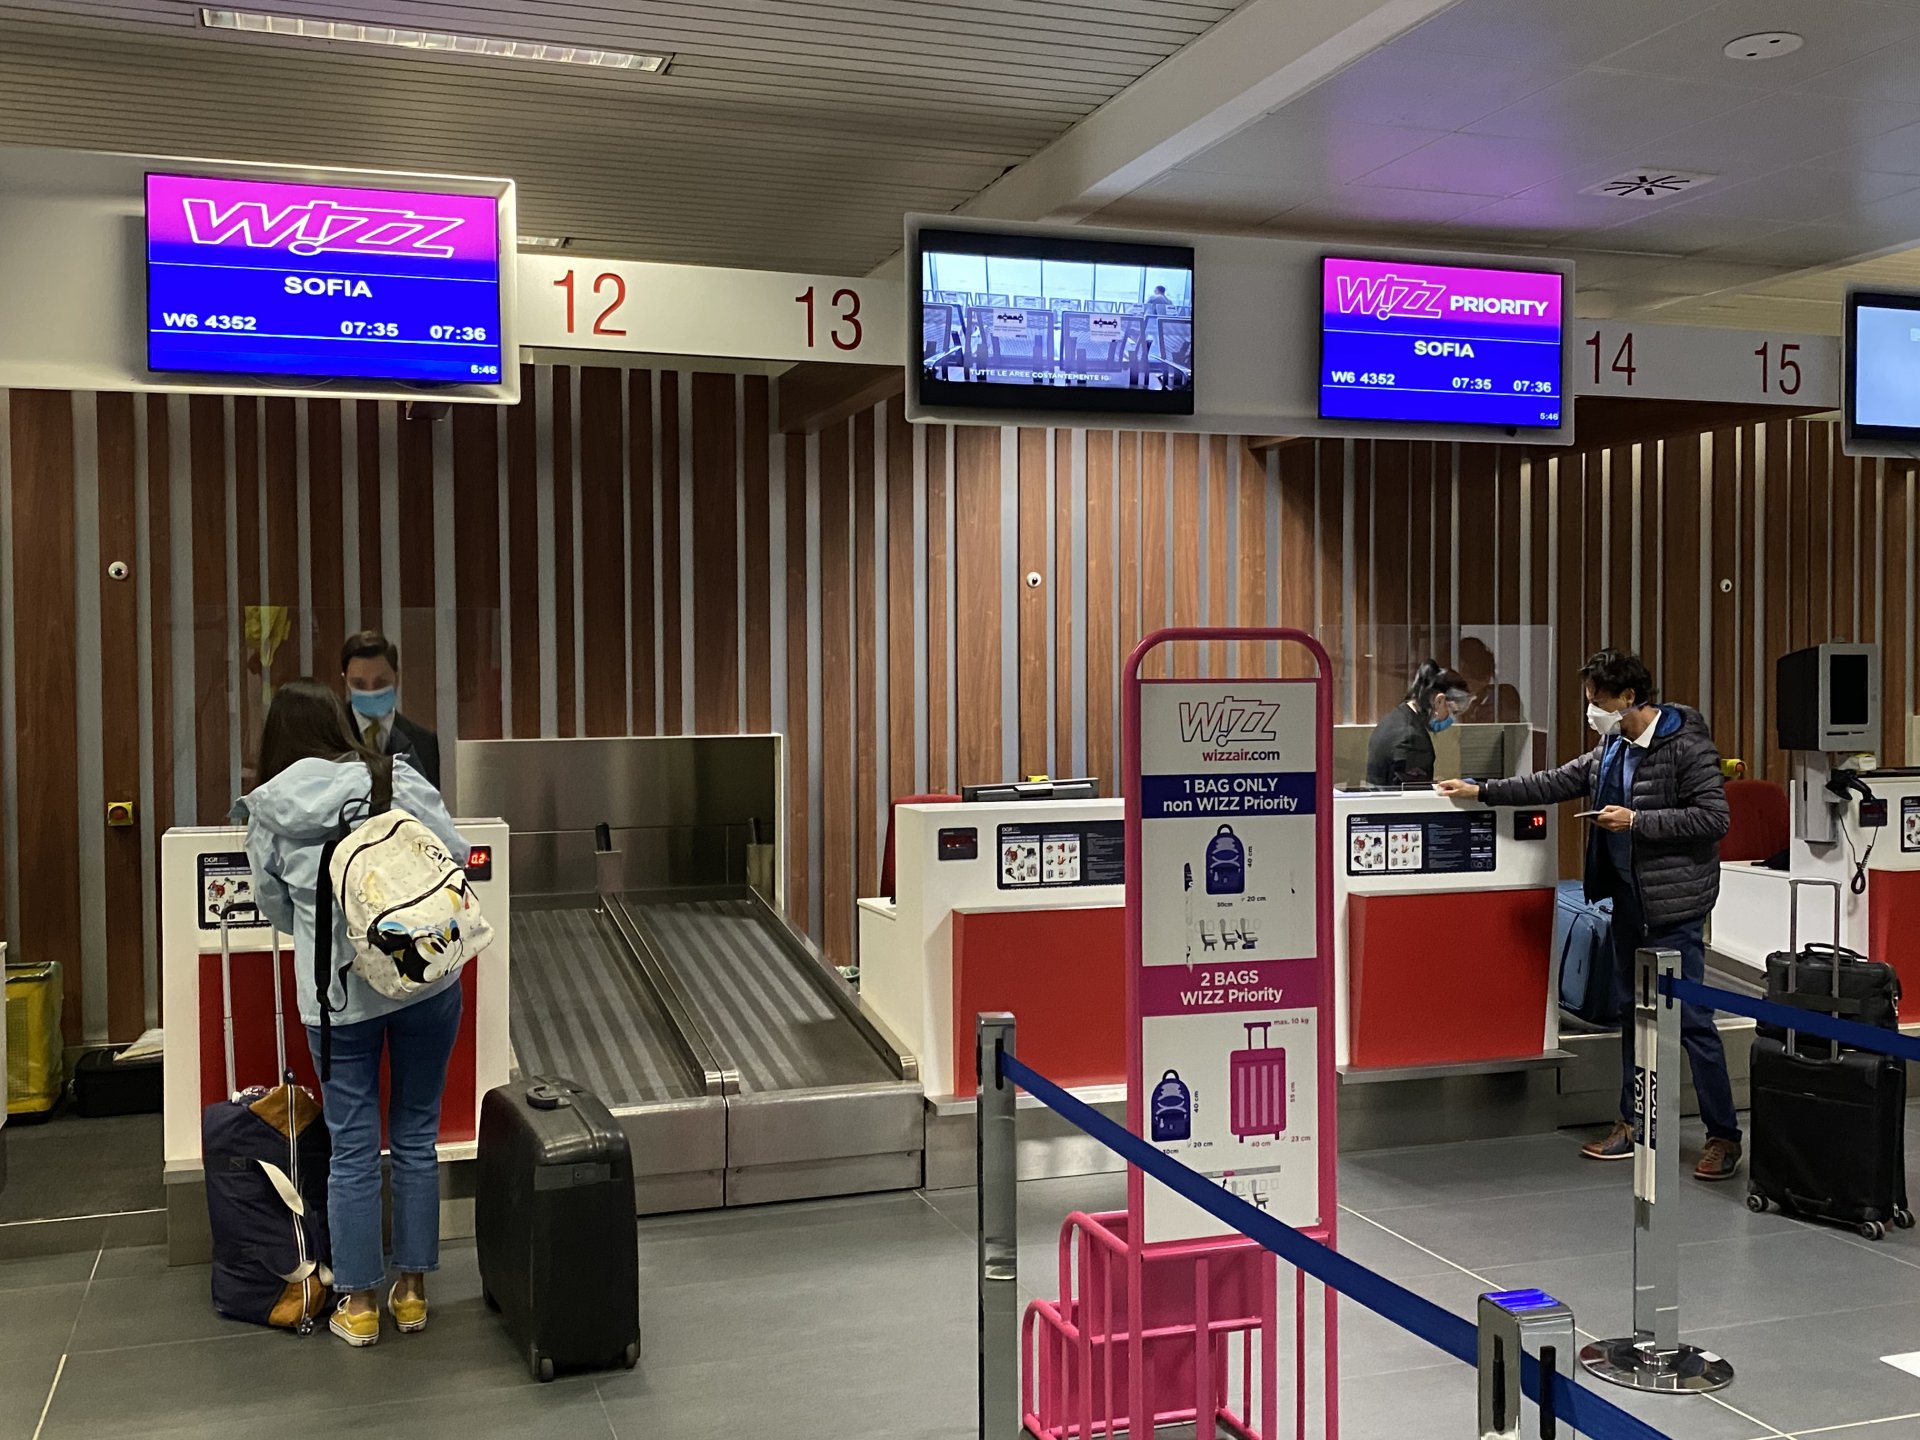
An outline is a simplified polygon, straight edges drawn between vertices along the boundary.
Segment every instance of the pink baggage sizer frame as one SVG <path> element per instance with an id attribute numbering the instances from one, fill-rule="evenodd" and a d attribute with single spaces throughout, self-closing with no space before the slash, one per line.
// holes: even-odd
<path id="1" fill-rule="evenodd" d="M 1047 1440 L 1089 1440 L 1127 1428 L 1127 1416 L 1151 1416 L 1153 1425 L 1191 1423 L 1206 1415 L 1247 1440 L 1280 1440 L 1277 1258 L 1250 1240 L 1233 1236 L 1142 1244 L 1146 1176 L 1129 1166 L 1126 1213 L 1068 1216 L 1060 1238 L 1060 1300 L 1030 1305 L 1023 1329 L 1023 1414 L 1026 1430 Z M 1316 941 L 1321 1011 L 1317 1051 L 1319 1223 L 1301 1232 L 1334 1247 L 1337 1215 L 1337 1090 L 1330 1009 L 1334 993 L 1332 741 L 1331 660 L 1312 635 L 1290 628 L 1164 628 L 1143 638 L 1130 655 L 1125 669 L 1124 748 L 1128 1034 L 1128 1127 L 1136 1136 L 1148 1133 L 1141 1032 L 1141 708 L 1144 661 L 1165 645 L 1219 641 L 1300 646 L 1314 661 L 1313 677 L 1281 681 L 1315 686 L 1316 772 Z M 1294 1435 L 1305 1440 L 1309 1385 L 1307 1276 L 1294 1272 Z M 1338 1294 L 1324 1290 L 1323 1407 L 1325 1440 L 1338 1437 Z M 1230 1395 L 1232 1341 L 1241 1343 L 1240 1395 Z M 1255 1343 L 1259 1348 L 1259 1395 L 1252 1394 Z M 1268 684 L 1280 677 L 1220 677 Z"/>

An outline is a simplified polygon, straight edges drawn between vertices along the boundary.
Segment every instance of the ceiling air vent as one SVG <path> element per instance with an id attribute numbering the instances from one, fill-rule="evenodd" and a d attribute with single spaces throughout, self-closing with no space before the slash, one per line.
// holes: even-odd
<path id="1" fill-rule="evenodd" d="M 1716 177 L 1711 175 L 1650 167 L 1642 170 L 1633 171 L 1584 189 L 1581 193 L 1629 200 L 1650 201 L 1663 199 L 1694 190 Z"/>

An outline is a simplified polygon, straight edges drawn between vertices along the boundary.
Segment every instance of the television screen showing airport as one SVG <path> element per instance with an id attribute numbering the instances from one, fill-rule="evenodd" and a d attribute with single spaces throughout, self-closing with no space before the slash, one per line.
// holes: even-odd
<path id="1" fill-rule="evenodd" d="M 1320 402 L 1321 418 L 1528 428 L 1559 428 L 1563 422 L 1563 277 L 1557 272 L 1513 271 L 1330 257 L 1324 259 Z"/>
<path id="2" fill-rule="evenodd" d="M 502 381 L 502 359 L 498 201 L 495 197 L 153 174 L 147 177 L 148 358 L 152 371 L 361 378 L 437 384 L 492 385 Z"/>
<path id="3" fill-rule="evenodd" d="M 922 377 L 937 384 L 1050 387 L 1062 390 L 1138 392 L 1142 396 L 1190 396 L 1194 386 L 1193 268 L 1066 259 L 928 250 L 922 254 Z"/>

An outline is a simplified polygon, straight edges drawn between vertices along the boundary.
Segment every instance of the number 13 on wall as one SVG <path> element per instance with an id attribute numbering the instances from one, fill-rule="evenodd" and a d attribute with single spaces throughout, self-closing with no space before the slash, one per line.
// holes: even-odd
<path id="1" fill-rule="evenodd" d="M 860 318 L 861 300 L 859 293 L 850 287 L 843 287 L 833 291 L 827 318 L 828 338 L 837 350 L 850 351 L 857 349 L 862 342 L 864 332 Z M 805 346 L 810 350 L 819 347 L 818 333 L 822 320 L 817 314 L 816 294 L 820 287 L 809 285 L 803 293 L 794 297 L 795 303 L 805 308 Z"/>

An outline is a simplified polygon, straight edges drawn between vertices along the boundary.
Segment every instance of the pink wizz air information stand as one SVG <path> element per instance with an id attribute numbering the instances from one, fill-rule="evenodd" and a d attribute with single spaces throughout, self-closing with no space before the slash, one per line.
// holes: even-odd
<path id="1" fill-rule="evenodd" d="M 1289 629 L 1165 629 L 1143 639 L 1127 663 L 1125 719 L 1129 1128 L 1165 1152 L 1273 1216 L 1330 1245 L 1337 1231 L 1336 1088 L 1332 1026 L 1333 974 L 1331 716 L 1330 661 L 1312 636 Z M 1135 1169 L 1127 1184 L 1129 1414 L 1169 1417 L 1173 1409 L 1145 1392 L 1170 1380 L 1195 1387 L 1180 1409 L 1276 1440 L 1279 1380 L 1274 1257 Z M 1141 674 L 1150 656 L 1213 640 L 1301 648 L 1313 659 L 1315 678 L 1148 679 Z M 1194 1347 L 1184 1367 L 1147 1354 L 1170 1284 L 1193 1309 Z M 1305 1437 L 1309 1395 L 1306 1276 L 1295 1273 L 1295 1435 Z M 1327 1440 L 1337 1437 L 1337 1294 L 1325 1297 L 1323 1430 Z M 1229 1311 L 1244 1311 L 1240 1365 L 1242 1405 L 1230 1406 L 1232 1330 L 1216 1341 L 1223 1319 L 1209 1304 L 1214 1291 Z"/>

